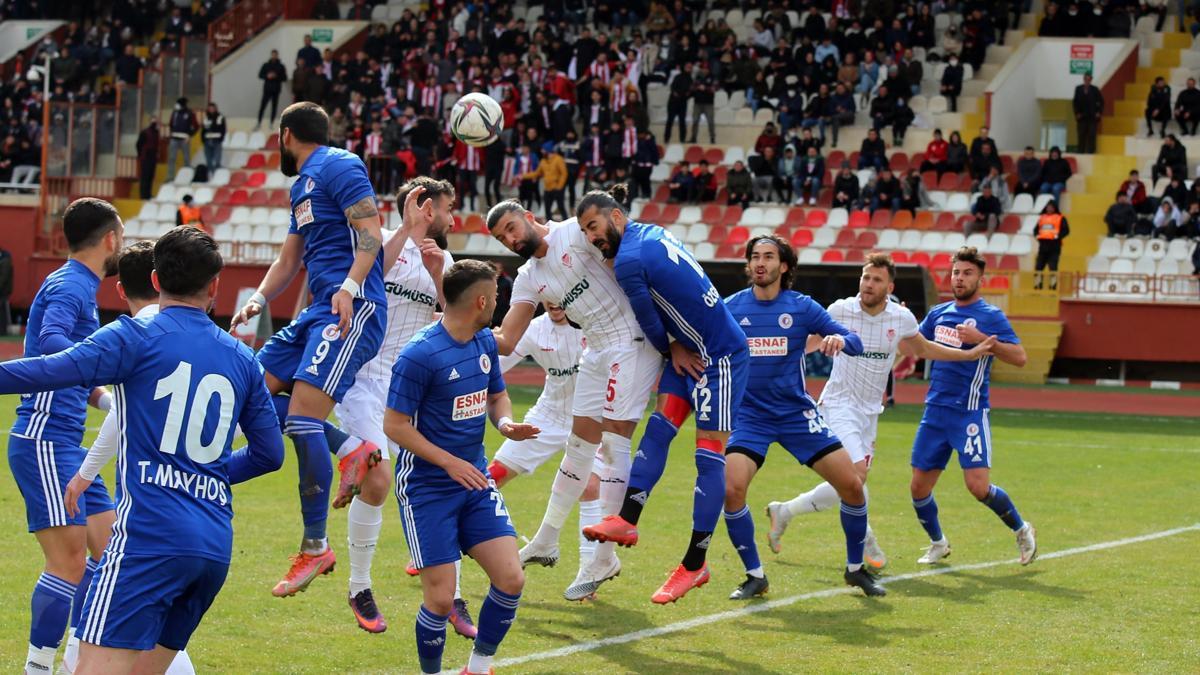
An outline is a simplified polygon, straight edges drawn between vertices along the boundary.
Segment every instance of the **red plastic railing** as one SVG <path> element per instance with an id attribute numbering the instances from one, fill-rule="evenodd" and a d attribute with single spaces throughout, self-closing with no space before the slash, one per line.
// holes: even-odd
<path id="1" fill-rule="evenodd" d="M 284 11 L 286 0 L 243 0 L 232 7 L 209 27 L 210 59 L 215 63 L 279 18 Z"/>

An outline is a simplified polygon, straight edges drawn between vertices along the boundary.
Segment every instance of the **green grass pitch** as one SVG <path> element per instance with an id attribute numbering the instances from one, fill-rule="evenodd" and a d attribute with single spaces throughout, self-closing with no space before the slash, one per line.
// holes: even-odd
<path id="1" fill-rule="evenodd" d="M 955 671 L 1193 672 L 1200 661 L 1200 639 L 1196 630 L 1194 564 L 1200 553 L 1200 530 L 1193 529 L 1160 539 L 1043 559 L 1024 569 L 1014 562 L 971 568 L 970 564 L 1010 561 L 1017 555 L 1012 533 L 964 490 L 957 467 L 947 471 L 937 493 L 944 528 L 954 548 L 948 565 L 969 567 L 941 574 L 893 580 L 886 598 L 870 601 L 857 593 L 817 593 L 842 587 L 843 542 L 836 512 L 794 519 L 778 556 L 766 549 L 764 505 L 813 487 L 818 478 L 776 447 L 751 488 L 750 499 L 773 601 L 803 595 L 793 603 L 712 619 L 707 616 L 748 606 L 727 599 L 743 572 L 721 525 L 711 550 L 712 582 L 673 606 L 655 607 L 648 598 L 682 556 L 690 526 L 693 467 L 690 430 L 676 440 L 665 477 L 646 507 L 638 548 L 620 551 L 624 572 L 587 605 L 571 604 L 560 596 L 577 569 L 573 516 L 562 540 L 563 558 L 555 569 L 530 568 L 520 613 L 497 658 L 514 659 L 697 618 L 693 628 L 507 665 L 501 672 L 712 673 Z M 413 619 L 420 598 L 419 583 L 402 572 L 408 558 L 394 501 L 389 503 L 373 572 L 376 597 L 391 626 L 382 636 L 359 631 L 346 605 L 345 513 L 331 513 L 330 538 L 340 558 L 337 570 L 294 598 L 276 599 L 269 594 L 301 537 L 294 456 L 281 471 L 235 489 L 235 553 L 227 584 L 188 648 L 200 673 L 416 673 Z M 1195 478 L 1200 475 L 1200 420 L 997 410 L 992 414 L 994 481 L 1008 490 L 1024 517 L 1036 524 L 1042 554 L 1200 524 Z M 925 541 L 908 496 L 908 452 L 921 410 L 902 406 L 883 415 L 871 485 L 871 522 L 890 560 L 885 578 L 921 571 L 915 562 Z M 0 670 L 19 670 L 26 647 L 29 592 L 42 566 L 35 539 L 26 533 L 23 505 L 9 471 L 0 471 L 0 530 L 5 534 L 7 563 L 0 579 Z M 519 532 L 530 537 L 541 519 L 554 466 L 507 485 L 504 496 Z M 468 561 L 464 564 L 463 591 L 476 614 L 487 585 L 480 570 Z M 457 671 L 464 663 L 471 644 L 450 634 L 444 665 Z M 0 429 L 9 429 L 16 397 L 0 397 Z M 513 389 L 519 413 L 532 404 L 536 391 Z M 488 455 L 498 447 L 499 436 L 489 428 Z"/>

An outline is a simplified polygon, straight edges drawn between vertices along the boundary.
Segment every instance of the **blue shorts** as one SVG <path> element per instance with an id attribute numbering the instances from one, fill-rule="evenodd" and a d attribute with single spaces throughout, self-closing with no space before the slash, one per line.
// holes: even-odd
<path id="1" fill-rule="evenodd" d="M 53 527 L 73 525 L 86 525 L 87 517 L 115 509 L 114 504 L 101 477 L 97 476 L 95 480 L 79 499 L 79 513 L 73 518 L 67 515 L 63 498 L 68 483 L 75 475 L 87 454 L 84 448 L 10 435 L 8 449 L 8 462 L 16 483 L 25 501 L 28 531 L 34 532 Z"/>
<path id="2" fill-rule="evenodd" d="M 458 561 L 466 551 L 481 543 L 504 536 L 515 537 L 515 531 L 499 490 L 489 480 L 490 486 L 487 490 L 469 490 L 457 485 L 443 490 L 417 489 L 397 490 L 404 535 L 408 544 L 414 567 L 418 569 Z M 397 466 L 401 467 L 402 461 L 397 461 Z"/>
<path id="3" fill-rule="evenodd" d="M 173 650 L 183 650 L 222 587 L 229 567 L 228 563 L 192 556 L 168 557 L 122 553 L 114 556 L 106 551 L 89 587 L 76 636 L 83 641 L 104 647 L 146 651 L 160 645 Z"/>
<path id="4" fill-rule="evenodd" d="M 329 302 L 315 303 L 304 309 L 297 318 L 270 338 L 258 353 L 258 360 L 271 375 L 284 382 L 303 381 L 323 391 L 335 401 L 340 402 L 353 383 L 358 370 L 378 353 L 386 327 L 386 307 L 367 300 L 355 299 L 352 321 L 345 337 L 338 337 L 337 316 L 333 314 Z"/>
<path id="5" fill-rule="evenodd" d="M 698 381 L 686 375 L 681 376 L 676 373 L 669 359 L 664 367 L 659 383 L 658 394 L 672 394 L 689 402 L 695 415 L 697 429 L 712 431 L 732 431 L 734 412 L 740 409 L 749 373 L 749 359 L 748 350 L 718 358 L 711 363 Z"/>
<path id="6" fill-rule="evenodd" d="M 727 455 L 737 449 L 745 450 L 759 457 L 756 461 L 761 467 L 761 460 L 766 458 L 768 447 L 773 443 L 778 443 L 804 465 L 809 466 L 830 453 L 842 447 L 842 443 L 829 428 L 816 409 L 805 410 L 803 415 L 789 419 L 765 418 L 747 411 L 743 408 L 742 412 L 738 415 L 734 429 L 727 444 Z"/>
<path id="7" fill-rule="evenodd" d="M 988 409 L 970 411 L 938 405 L 927 405 L 917 431 L 912 450 L 911 466 L 921 470 L 941 470 L 947 466 L 952 451 L 957 452 L 962 469 L 989 468 L 992 450 Z"/>

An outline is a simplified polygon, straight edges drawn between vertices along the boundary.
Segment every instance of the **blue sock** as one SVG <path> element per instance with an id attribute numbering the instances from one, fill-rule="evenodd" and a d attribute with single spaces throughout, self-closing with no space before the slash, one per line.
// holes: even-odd
<path id="1" fill-rule="evenodd" d="M 442 657 L 445 645 L 446 627 L 449 615 L 437 615 L 421 605 L 416 616 L 415 629 L 417 651 L 422 673 L 440 673 L 442 669 Z"/>
<path id="2" fill-rule="evenodd" d="M 292 439 L 297 455 L 299 466 L 299 489 L 304 526 L 304 539 L 324 539 L 326 535 L 326 523 L 329 506 L 329 496 L 333 475 L 333 468 L 328 445 L 324 433 L 324 422 L 315 418 L 293 415 L 288 415 L 285 426 L 285 433 Z"/>
<path id="3" fill-rule="evenodd" d="M 741 510 L 735 513 L 724 511 L 724 516 L 728 534 L 733 545 L 741 559 L 747 572 L 754 570 L 761 570 L 762 565 L 758 554 L 754 536 L 755 532 L 753 520 L 748 506 L 744 506 Z"/>
<path id="4" fill-rule="evenodd" d="M 925 499 L 913 499 L 913 505 L 919 521 L 926 531 L 931 541 L 942 541 L 943 535 L 938 518 L 938 509 L 932 491 Z"/>
<path id="5" fill-rule="evenodd" d="M 73 628 L 79 626 L 86 595 L 95 571 L 98 567 L 99 563 L 89 556 L 86 560 L 85 572 L 74 594 L 69 625 Z"/>
<path id="6" fill-rule="evenodd" d="M 725 490 L 725 459 L 722 454 L 702 448 L 696 448 L 695 460 L 697 474 L 693 496 L 693 530 L 707 532 L 715 531 L 723 506 Z"/>
<path id="7" fill-rule="evenodd" d="M 76 589 L 76 585 L 43 571 L 34 588 L 31 599 L 30 644 L 37 648 L 52 647 L 57 648 L 61 642 L 71 614 L 71 608 Z"/>
<path id="8" fill-rule="evenodd" d="M 1015 506 L 1005 491 L 997 485 L 991 485 L 987 496 L 981 501 L 997 514 L 1004 523 L 1015 532 L 1024 526 L 1024 522 Z"/>
<path id="9" fill-rule="evenodd" d="M 650 416 L 632 462 L 630 477 L 626 494 L 620 513 L 621 517 L 632 524 L 637 524 L 643 507 L 650 493 L 663 474 L 671 442 L 679 430 L 657 411 Z"/>
<path id="10" fill-rule="evenodd" d="M 482 604 L 479 615 L 478 630 L 474 645 L 475 651 L 485 656 L 493 656 L 514 621 L 521 594 L 512 595 L 505 593 L 494 586 L 490 586 L 489 592 Z"/>
<path id="11" fill-rule="evenodd" d="M 326 439 L 331 453 L 336 454 L 338 450 L 350 436 L 328 421 L 324 421 L 323 426 Z M 290 403 L 290 396 L 278 394 L 271 397 L 280 423 L 281 429 L 285 429 Z"/>
<path id="12" fill-rule="evenodd" d="M 846 542 L 847 556 L 847 565 L 852 566 L 861 566 L 863 559 L 864 543 L 866 535 L 868 522 L 868 511 L 866 502 L 859 505 L 853 505 L 841 500 L 840 513 L 840 518 Z"/>

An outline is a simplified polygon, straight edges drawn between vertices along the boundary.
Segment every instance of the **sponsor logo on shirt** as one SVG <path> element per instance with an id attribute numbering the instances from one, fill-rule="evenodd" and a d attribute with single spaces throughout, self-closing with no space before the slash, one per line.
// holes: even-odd
<path id="1" fill-rule="evenodd" d="M 404 300 L 432 307 L 436 305 L 436 300 L 428 294 L 404 287 L 403 285 L 393 282 L 385 282 L 384 286 L 385 292 L 398 297 Z"/>
<path id="2" fill-rule="evenodd" d="M 567 292 L 558 304 L 564 311 L 585 292 L 584 291 L 590 287 L 589 281 L 585 278 L 580 281 Z"/>
<path id="3" fill-rule="evenodd" d="M 863 351 L 859 356 L 860 358 L 880 360 L 887 360 L 891 355 L 887 352 L 869 352 Z"/>
<path id="4" fill-rule="evenodd" d="M 452 368 L 452 369 L 448 377 L 448 381 L 458 380 L 460 376 L 456 369 L 457 368 Z"/>
<path id="5" fill-rule="evenodd" d="M 788 352 L 788 338 L 783 336 L 775 337 L 749 337 L 747 340 L 751 356 L 752 357 L 787 356 Z"/>
<path id="6" fill-rule="evenodd" d="M 547 374 L 553 377 L 568 377 L 576 375 L 579 369 L 577 365 L 567 369 L 551 368 L 547 368 Z"/>
<path id="7" fill-rule="evenodd" d="M 951 326 L 939 325 L 935 327 L 934 336 L 935 342 L 958 348 L 962 346 L 963 342 L 959 336 L 957 329 Z"/>
<path id="8" fill-rule="evenodd" d="M 294 215 L 298 228 L 310 224 L 315 220 L 313 215 L 311 199 L 306 199 L 294 208 Z"/>
<path id="9" fill-rule="evenodd" d="M 458 421 L 470 419 L 486 414 L 487 408 L 487 391 L 485 389 L 455 397 L 453 404 L 452 421 Z"/>
<path id="10" fill-rule="evenodd" d="M 743 317 L 739 323 L 740 326 L 747 326 L 751 325 L 751 323 L 748 317 Z"/>

